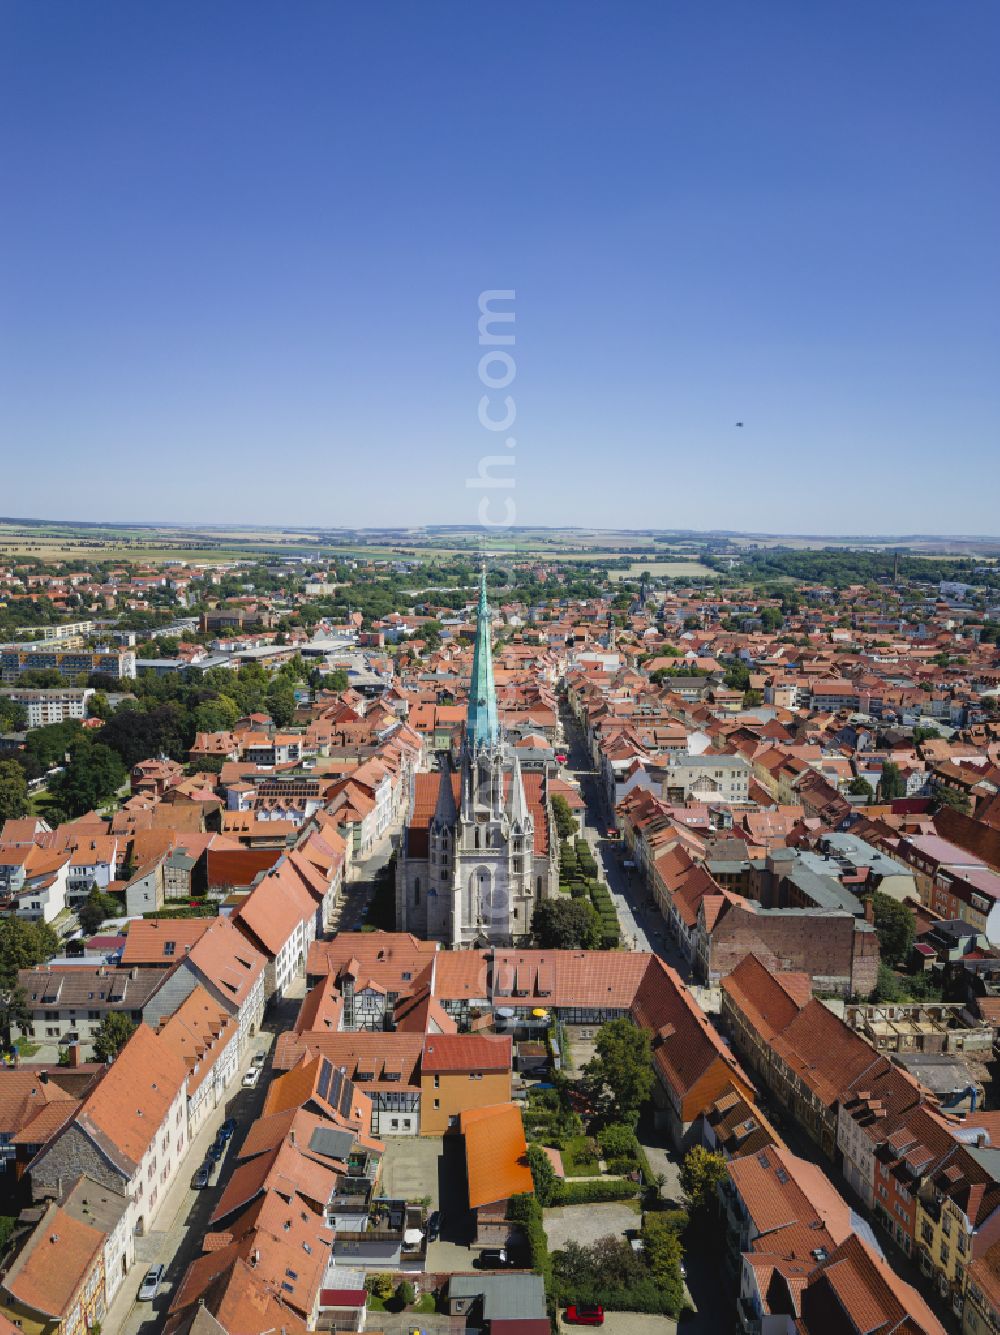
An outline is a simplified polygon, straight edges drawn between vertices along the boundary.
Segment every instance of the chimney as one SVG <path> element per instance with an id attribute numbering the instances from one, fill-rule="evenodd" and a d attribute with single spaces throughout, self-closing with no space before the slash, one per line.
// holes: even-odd
<path id="1" fill-rule="evenodd" d="M 872 896 L 867 896 L 864 901 L 864 921 L 874 926 L 874 901 Z"/>
<path id="2" fill-rule="evenodd" d="M 289 1134 L 289 1139 L 292 1146 L 295 1146 L 296 1142 L 296 1134 L 294 1128 L 291 1128 Z"/>
<path id="3" fill-rule="evenodd" d="M 78 1068 L 81 1064 L 81 1046 L 79 1042 L 68 1045 L 69 1068 Z"/>
<path id="4" fill-rule="evenodd" d="M 49 1079 L 48 1071 L 43 1070 L 39 1072 L 39 1080 L 41 1084 L 47 1084 Z"/>

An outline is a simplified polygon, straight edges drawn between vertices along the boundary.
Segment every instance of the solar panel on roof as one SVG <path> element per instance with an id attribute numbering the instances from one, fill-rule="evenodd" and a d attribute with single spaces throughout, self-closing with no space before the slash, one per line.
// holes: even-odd
<path id="1" fill-rule="evenodd" d="M 317 1085 L 317 1092 L 320 1097 L 327 1101 L 331 1082 L 333 1068 L 331 1063 L 327 1059 L 322 1059 L 319 1078 Z"/>
<path id="2" fill-rule="evenodd" d="M 327 1127 L 316 1127 L 311 1135 L 309 1145 L 310 1150 L 326 1157 L 341 1160 L 346 1159 L 354 1144 L 354 1137 L 351 1132 Z"/>

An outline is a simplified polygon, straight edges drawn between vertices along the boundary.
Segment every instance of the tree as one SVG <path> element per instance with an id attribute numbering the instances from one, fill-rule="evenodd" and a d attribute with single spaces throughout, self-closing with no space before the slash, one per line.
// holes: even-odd
<path id="1" fill-rule="evenodd" d="M 9 697 L 0 695 L 0 732 L 21 732 L 27 729 L 28 715 L 24 706 L 18 701 L 13 700 Z"/>
<path id="2" fill-rule="evenodd" d="M 30 1024 L 30 1013 L 28 1009 L 26 996 L 20 985 L 11 987 L 0 987 L 0 1038 L 4 1052 L 9 1051 L 13 1046 L 13 1028 L 17 1027 L 23 1030 Z"/>
<path id="3" fill-rule="evenodd" d="M 17 918 L 2 918 L 0 922 L 0 987 L 11 987 L 17 985 L 18 970 L 31 968 L 51 958 L 58 949 L 58 938 L 52 927 L 42 922 L 27 922 Z"/>
<path id="4" fill-rule="evenodd" d="M 527 1149 L 527 1162 L 532 1174 L 535 1194 L 540 1204 L 545 1208 L 552 1203 L 557 1193 L 558 1188 L 555 1170 L 549 1157 L 540 1145 L 532 1144 Z"/>
<path id="5" fill-rule="evenodd" d="M 402 1280 L 397 1286 L 395 1292 L 395 1302 L 399 1309 L 403 1310 L 413 1304 L 415 1297 L 415 1292 L 413 1284 L 408 1280 Z"/>
<path id="6" fill-rule="evenodd" d="M 635 1155 L 637 1146 L 636 1134 L 632 1127 L 618 1123 L 609 1123 L 598 1132 L 598 1141 L 604 1160 L 618 1160 L 628 1158 Z"/>
<path id="7" fill-rule="evenodd" d="M 136 1026 L 129 1016 L 121 1012 L 116 1011 L 107 1013 L 94 1035 L 93 1046 L 96 1059 L 105 1062 L 112 1062 L 135 1032 Z"/>
<path id="8" fill-rule="evenodd" d="M 119 755 L 107 745 L 82 738 L 73 744 L 69 762 L 62 773 L 56 776 L 50 785 L 50 790 L 55 801 L 72 818 L 88 812 L 115 795 L 126 779 L 126 772 Z"/>
<path id="9" fill-rule="evenodd" d="M 683 1247 L 675 1225 L 676 1217 L 663 1213 L 647 1213 L 644 1217 L 640 1235 L 643 1243 L 645 1261 L 655 1282 L 670 1294 L 670 1307 L 679 1308 L 683 1301 L 683 1281 L 680 1268 L 683 1256 Z"/>
<path id="10" fill-rule="evenodd" d="M 394 1289 L 391 1275 L 384 1273 L 371 1273 L 366 1276 L 365 1286 L 369 1294 L 384 1302 L 393 1296 Z"/>
<path id="11" fill-rule="evenodd" d="M 874 924 L 879 940 L 881 958 L 888 965 L 898 965 L 907 959 L 915 937 L 916 925 L 913 913 L 906 905 L 876 891 L 873 897 Z"/>
<path id="12" fill-rule="evenodd" d="M 880 786 L 882 799 L 886 801 L 905 796 L 906 785 L 898 766 L 893 762 L 886 761 L 883 765 Z"/>
<path id="13" fill-rule="evenodd" d="M 749 667 L 741 660 L 736 660 L 727 667 L 724 677 L 724 685 L 731 689 L 745 691 L 749 688 L 750 672 Z"/>
<path id="14" fill-rule="evenodd" d="M 687 1152 L 681 1165 L 680 1178 L 685 1198 L 691 1211 L 706 1215 L 716 1202 L 718 1185 L 725 1176 L 726 1164 L 724 1156 L 700 1146 L 695 1146 Z"/>
<path id="15" fill-rule="evenodd" d="M 544 949 L 597 949 L 601 943 L 601 918 L 589 900 L 560 897 L 544 900 L 536 906 L 532 919 L 532 930 L 538 945 Z"/>
<path id="16" fill-rule="evenodd" d="M 970 806 L 968 798 L 955 790 L 943 785 L 936 787 L 934 795 L 936 809 L 946 807 L 964 814 L 969 814 Z"/>
<path id="17" fill-rule="evenodd" d="M 87 711 L 89 717 L 107 721 L 112 712 L 107 693 L 102 690 L 96 690 L 87 703 Z"/>
<path id="18" fill-rule="evenodd" d="M 58 940 L 54 931 L 46 924 L 25 922 L 16 918 L 0 919 L 0 1028 L 6 1049 L 11 1046 L 12 1027 L 26 1025 L 30 1019 L 25 998 L 18 981 L 19 970 L 31 968 L 50 958 L 58 949 Z"/>
<path id="19" fill-rule="evenodd" d="M 0 825 L 8 819 L 16 819 L 24 816 L 29 812 L 28 785 L 24 770 L 16 761 L 0 761 Z"/>
<path id="20" fill-rule="evenodd" d="M 870 802 L 874 797 L 874 790 L 869 781 L 859 775 L 853 779 L 848 787 L 848 792 L 852 795 L 865 797 Z"/>
<path id="21" fill-rule="evenodd" d="M 422 625 L 418 631 L 418 638 L 423 640 L 427 652 L 433 652 L 440 648 L 442 637 L 442 627 L 440 622 L 436 620 L 430 620 Z"/>
<path id="22" fill-rule="evenodd" d="M 552 797 L 552 805 L 553 815 L 556 825 L 559 839 L 563 840 L 571 837 L 577 833 L 579 828 L 578 822 L 573 815 L 568 802 L 562 795 L 557 794 Z"/>
<path id="23" fill-rule="evenodd" d="M 104 921 L 117 915 L 120 911 L 120 902 L 112 895 L 103 893 L 94 885 L 87 899 L 78 910 L 78 917 L 83 931 L 89 935 L 97 931 Z"/>
<path id="24" fill-rule="evenodd" d="M 595 1044 L 595 1053 L 584 1069 L 586 1083 L 597 1106 L 614 1120 L 633 1127 L 637 1125 L 642 1107 L 651 1094 L 654 1082 L 649 1031 L 635 1026 L 630 1020 L 623 1018 L 610 1021 L 600 1027 Z"/>
<path id="25" fill-rule="evenodd" d="M 206 701 L 196 707 L 193 714 L 194 729 L 198 732 L 214 733 L 231 730 L 239 718 L 239 709 L 230 696 L 220 695 L 211 700 Z"/>
<path id="26" fill-rule="evenodd" d="M 277 728 L 285 728 L 292 722 L 295 712 L 295 702 L 294 689 L 290 681 L 286 678 L 276 677 L 274 681 L 268 686 L 266 694 L 266 706 L 272 720 Z"/>
<path id="27" fill-rule="evenodd" d="M 908 999 L 908 994 L 903 979 L 883 962 L 879 962 L 878 977 L 876 988 L 872 994 L 871 1000 L 876 1002 L 899 1003 Z"/>

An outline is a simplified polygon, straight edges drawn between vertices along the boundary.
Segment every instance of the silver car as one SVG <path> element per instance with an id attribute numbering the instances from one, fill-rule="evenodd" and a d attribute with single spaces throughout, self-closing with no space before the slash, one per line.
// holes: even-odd
<path id="1" fill-rule="evenodd" d="M 153 1302 L 159 1293 L 165 1269 L 164 1264 L 158 1264 L 151 1267 L 147 1272 L 138 1292 L 138 1300 Z"/>

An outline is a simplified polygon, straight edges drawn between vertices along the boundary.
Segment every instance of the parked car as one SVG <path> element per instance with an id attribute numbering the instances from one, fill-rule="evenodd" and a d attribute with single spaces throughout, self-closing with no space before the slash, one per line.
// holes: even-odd
<path id="1" fill-rule="evenodd" d="M 192 1179 L 192 1188 L 196 1190 L 200 1190 L 207 1187 L 210 1179 L 210 1166 L 203 1163 L 195 1172 Z"/>
<path id="2" fill-rule="evenodd" d="M 251 1069 L 262 1070 L 266 1062 L 266 1053 L 255 1053 L 251 1060 Z"/>
<path id="3" fill-rule="evenodd" d="M 560 764 L 565 764 L 568 758 L 567 753 L 555 753 L 555 760 Z"/>
<path id="4" fill-rule="evenodd" d="M 228 1141 L 235 1134 L 236 1128 L 236 1123 L 234 1118 L 227 1118 L 221 1125 L 217 1134 L 217 1139 Z"/>
<path id="5" fill-rule="evenodd" d="M 261 1073 L 260 1068 L 250 1068 L 242 1078 L 242 1088 L 255 1088 L 259 1082 Z"/>
<path id="6" fill-rule="evenodd" d="M 567 1323 L 592 1326 L 600 1326 L 604 1324 L 604 1308 L 598 1304 L 572 1304 L 565 1310 L 564 1319 Z"/>
<path id="7" fill-rule="evenodd" d="M 225 1150 L 225 1143 L 221 1143 L 216 1140 L 208 1149 L 206 1157 L 206 1161 L 209 1165 L 214 1164 L 217 1160 L 221 1158 Z"/>
<path id="8" fill-rule="evenodd" d="M 427 1234 L 428 1240 L 433 1241 L 438 1239 L 440 1235 L 441 1221 L 441 1216 L 440 1211 L 435 1210 L 428 1216 L 427 1223 Z"/>
<path id="9" fill-rule="evenodd" d="M 486 1248 L 480 1254 L 478 1260 L 479 1269 L 494 1269 L 506 1267 L 508 1263 L 508 1255 L 505 1248 Z"/>
<path id="10" fill-rule="evenodd" d="M 150 1267 L 145 1276 L 138 1292 L 138 1300 L 143 1301 L 153 1301 L 159 1293 L 165 1269 L 164 1264 L 158 1264 Z"/>

